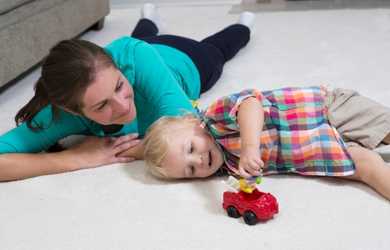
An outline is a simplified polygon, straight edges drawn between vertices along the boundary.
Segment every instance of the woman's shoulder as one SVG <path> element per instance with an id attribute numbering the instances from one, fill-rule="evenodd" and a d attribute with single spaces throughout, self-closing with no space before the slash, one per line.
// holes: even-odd
<path id="1" fill-rule="evenodd" d="M 52 105 L 48 105 L 36 114 L 32 121 L 32 124 L 40 127 L 44 130 L 54 126 L 58 129 L 65 128 L 63 129 L 72 127 L 73 129 L 78 128 L 81 130 L 85 130 L 86 128 L 91 126 L 92 122 L 88 119 L 84 117 L 73 114 L 65 111 L 61 109 L 53 109 Z"/>
<path id="2" fill-rule="evenodd" d="M 115 54 L 116 52 L 120 52 L 133 51 L 133 50 L 141 48 L 150 46 L 149 44 L 144 41 L 134 38 L 130 36 L 122 36 L 112 41 L 103 48 L 110 54 Z"/>
<path id="3" fill-rule="evenodd" d="M 150 64 L 150 58 L 154 58 L 155 52 L 151 45 L 141 40 L 129 36 L 125 36 L 117 39 L 113 41 L 105 47 L 105 51 L 110 55 L 116 65 L 131 83 L 134 83 L 135 77 L 135 68 L 136 63 L 140 68 L 140 64 Z"/>

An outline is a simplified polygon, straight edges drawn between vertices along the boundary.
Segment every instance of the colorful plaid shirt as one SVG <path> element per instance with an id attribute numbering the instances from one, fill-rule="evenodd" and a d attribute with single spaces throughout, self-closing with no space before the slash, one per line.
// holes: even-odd
<path id="1" fill-rule="evenodd" d="M 336 129 L 329 124 L 326 113 L 325 101 L 326 90 L 321 87 L 309 87 L 307 88 L 285 88 L 262 92 L 252 89 L 221 98 L 208 107 L 205 111 L 201 112 L 203 123 L 223 151 L 226 167 L 231 174 L 237 174 L 241 145 L 239 126 L 237 122 L 237 113 L 240 103 L 248 97 L 255 97 L 262 103 L 264 112 L 264 124 L 260 139 L 260 147 L 261 157 L 265 165 L 264 174 L 287 173 L 296 173 L 304 175 L 339 176 L 353 175 L 355 167 L 346 149 L 346 146 Z"/>

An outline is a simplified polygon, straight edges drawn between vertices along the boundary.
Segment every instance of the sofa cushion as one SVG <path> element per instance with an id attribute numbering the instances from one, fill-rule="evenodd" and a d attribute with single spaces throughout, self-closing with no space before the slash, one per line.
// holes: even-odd
<path id="1" fill-rule="evenodd" d="M 36 0 L 21 6 L 0 16 L 0 92 L 3 85 L 16 78 L 19 75 L 35 65 L 48 53 L 49 49 L 61 40 L 73 38 L 100 20 L 109 13 L 109 0 Z"/>
<path id="2" fill-rule="evenodd" d="M 73 0 L 35 0 L 24 3 L 26 4 L 19 5 L 19 7 L 7 12 L 0 15 L 0 30 L 7 29 L 11 27 L 11 25 L 15 25 L 19 23 L 24 22 L 30 18 L 40 14 L 40 13 L 44 13 L 48 10 L 64 4 L 68 1 L 75 1 Z M 13 1 L 11 0 L 5 0 L 6 1 Z M 5 1 L 1 0 L 0 1 Z"/>
<path id="3" fill-rule="evenodd" d="M 7 12 L 12 10 L 22 5 L 36 0 L 0 0 L 0 15 Z"/>

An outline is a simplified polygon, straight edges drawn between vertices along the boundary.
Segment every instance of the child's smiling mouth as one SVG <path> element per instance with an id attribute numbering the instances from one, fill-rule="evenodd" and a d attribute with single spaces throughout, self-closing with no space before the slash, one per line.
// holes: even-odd
<path id="1" fill-rule="evenodd" d="M 212 165 L 212 154 L 210 149 L 209 154 L 209 161 L 208 164 L 210 168 Z"/>

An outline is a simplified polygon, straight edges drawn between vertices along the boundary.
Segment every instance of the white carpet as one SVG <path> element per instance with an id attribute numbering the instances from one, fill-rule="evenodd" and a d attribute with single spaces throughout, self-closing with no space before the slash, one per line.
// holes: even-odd
<path id="1" fill-rule="evenodd" d="M 343 181 L 287 176 L 266 177 L 261 185 L 262 189 L 271 192 L 279 199 L 281 213 L 269 222 L 250 227 L 244 224 L 242 219 L 229 219 L 221 207 L 222 193 L 225 189 L 219 179 L 174 183 L 165 183 L 154 179 L 145 172 L 143 161 L 125 165 L 114 165 L 94 169 L 0 184 L 0 249 L 9 250 L 33 249 L 42 250 L 67 249 L 71 250 L 146 249 L 168 250 L 181 249 L 226 249 L 351 250 L 390 250 L 390 208 L 389 203 L 364 185 Z M 390 11 L 386 9 L 364 10 L 302 11 L 258 13 L 251 43 L 234 59 L 226 65 L 223 76 L 214 88 L 201 98 L 203 105 L 222 95 L 250 87 L 269 89 L 288 85 L 299 86 L 329 83 L 335 86 L 354 88 L 390 107 Z M 219 4 L 210 6 L 162 6 L 160 11 L 168 29 L 174 33 L 199 39 L 235 21 L 238 16 L 227 14 L 232 6 Z M 0 134 L 13 127 L 13 115 L 31 97 L 33 82 L 39 77 L 36 70 L 0 96 Z M 107 18 L 104 30 L 97 32 L 90 32 L 82 36 L 103 45 L 121 35 L 128 34 L 139 17 L 139 9 L 113 10 Z"/>

